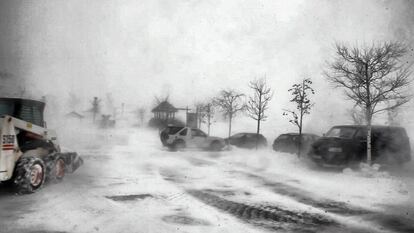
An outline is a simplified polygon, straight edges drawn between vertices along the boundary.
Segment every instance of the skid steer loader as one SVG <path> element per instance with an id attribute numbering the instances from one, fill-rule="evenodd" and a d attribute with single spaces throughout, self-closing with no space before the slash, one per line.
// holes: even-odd
<path id="1" fill-rule="evenodd" d="M 45 180 L 58 181 L 62 179 L 66 172 L 71 173 L 83 164 L 83 160 L 74 152 L 62 153 L 56 134 L 53 130 L 47 129 L 43 117 L 43 111 L 46 103 L 38 101 L 26 99 L 12 98 L 0 98 L 0 182 L 6 182 L 12 184 L 16 189 L 18 193 L 32 193 L 39 189 L 43 184 Z"/>

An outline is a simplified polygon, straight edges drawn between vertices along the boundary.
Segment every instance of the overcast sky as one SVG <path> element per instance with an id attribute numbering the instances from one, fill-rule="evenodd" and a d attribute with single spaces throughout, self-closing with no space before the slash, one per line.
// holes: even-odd
<path id="1" fill-rule="evenodd" d="M 271 110 L 271 121 L 280 121 L 282 108 L 289 108 L 287 88 L 304 77 L 313 78 L 315 85 L 315 117 L 327 116 L 336 119 L 341 110 L 335 110 L 344 100 L 340 90 L 331 90 L 322 73 L 326 61 L 332 58 L 335 41 L 356 45 L 369 44 L 386 40 L 401 40 L 412 46 L 414 31 L 414 3 L 407 0 L 379 1 L 369 0 L 349 0 L 343 1 L 321 0 L 288 0 L 284 1 L 262 0 L 190 0 L 180 1 L 158 0 L 128 0 L 120 1 L 98 0 L 68 0 L 6 1 L 2 0 L 0 4 L 0 73 L 6 73 L 25 83 L 30 94 L 36 98 L 45 95 L 64 100 L 68 98 L 70 92 L 77 93 L 83 98 L 90 99 L 94 96 L 103 97 L 110 92 L 118 103 L 124 102 L 129 106 L 152 105 L 154 95 L 160 96 L 169 93 L 171 102 L 179 108 L 216 95 L 220 89 L 229 87 L 248 93 L 247 85 L 250 80 L 266 76 L 275 93 Z"/>

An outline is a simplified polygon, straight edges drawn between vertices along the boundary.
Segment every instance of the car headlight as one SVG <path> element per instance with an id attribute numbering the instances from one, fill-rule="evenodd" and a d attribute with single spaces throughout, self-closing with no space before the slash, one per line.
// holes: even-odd
<path id="1" fill-rule="evenodd" d="M 327 149 L 329 150 L 327 151 L 332 152 L 342 152 L 342 148 L 340 147 L 331 147 Z"/>

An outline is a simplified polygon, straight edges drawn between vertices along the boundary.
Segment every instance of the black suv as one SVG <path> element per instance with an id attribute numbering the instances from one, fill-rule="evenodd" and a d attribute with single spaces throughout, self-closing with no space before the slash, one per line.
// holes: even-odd
<path id="1" fill-rule="evenodd" d="M 267 147 L 267 141 L 265 137 L 261 134 L 251 133 L 237 133 L 226 139 L 226 142 L 237 147 L 251 149 L 256 148 L 257 143 L 257 147 L 261 148 L 263 147 Z"/>
<path id="2" fill-rule="evenodd" d="M 366 160 L 366 151 L 367 143 L 366 139 L 367 131 L 367 126 L 351 125 L 344 125 L 340 126 L 334 126 L 322 137 L 313 144 L 308 154 L 311 159 L 320 165 L 333 166 L 346 166 L 355 163 L 361 162 Z M 400 164 L 411 160 L 411 151 L 409 139 L 404 128 L 400 127 L 380 126 L 372 126 L 371 136 L 372 159 L 374 162 L 382 164 L 395 163 Z"/>

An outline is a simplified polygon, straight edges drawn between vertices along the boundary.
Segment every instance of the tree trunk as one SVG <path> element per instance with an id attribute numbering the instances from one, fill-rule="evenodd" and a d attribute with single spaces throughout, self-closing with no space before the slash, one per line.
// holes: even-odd
<path id="1" fill-rule="evenodd" d="M 196 113 L 197 127 L 199 130 L 201 127 L 201 123 L 200 112 L 199 107 L 196 107 Z"/>
<path id="2" fill-rule="evenodd" d="M 371 144 L 371 125 L 368 126 L 367 137 L 367 161 L 368 165 L 371 165 L 372 163 Z"/>
<path id="3" fill-rule="evenodd" d="M 301 108 L 300 111 L 299 127 L 299 133 L 298 150 L 298 156 L 300 159 L 301 155 L 302 138 L 302 130 L 303 116 L 304 112 L 303 114 L 303 107 L 302 102 L 303 102 L 302 100 L 300 107 Z"/>
<path id="4" fill-rule="evenodd" d="M 229 117 L 229 126 L 228 137 L 232 136 L 231 135 L 232 120 L 232 114 L 230 114 Z"/>
<path id="5" fill-rule="evenodd" d="M 210 136 L 210 131 L 211 121 L 211 117 L 209 113 L 208 118 L 208 136 Z"/>
<path id="6" fill-rule="evenodd" d="M 301 116 L 299 128 L 299 135 L 298 150 L 298 155 L 299 159 L 301 157 L 301 153 L 302 139 L 302 116 Z"/>
<path id="7" fill-rule="evenodd" d="M 303 117 L 304 113 L 303 104 L 305 96 L 305 82 L 303 79 L 302 84 L 302 89 L 300 105 L 300 112 L 299 127 L 299 134 L 298 151 L 298 158 L 302 157 L 301 156 L 302 137 L 302 129 Z"/>
<path id="8" fill-rule="evenodd" d="M 372 139 L 371 134 L 372 136 L 372 131 L 371 120 L 372 120 L 370 116 L 368 116 L 367 121 L 367 164 L 370 165 L 372 164 Z"/>
<path id="9" fill-rule="evenodd" d="M 207 105 L 207 110 L 206 115 L 207 113 L 206 117 L 207 115 L 207 124 L 208 136 L 210 136 L 210 104 Z"/>
<path id="10" fill-rule="evenodd" d="M 257 151 L 258 148 L 258 142 L 260 130 L 260 117 L 257 121 L 257 129 L 255 143 L 255 147 Z"/>
<path id="11" fill-rule="evenodd" d="M 372 111 L 371 107 L 372 107 L 371 101 L 370 82 L 370 75 L 368 69 L 368 64 L 365 64 L 365 68 L 366 86 L 366 95 L 367 93 L 366 102 L 366 112 L 367 132 L 367 164 L 371 166 L 372 162 L 371 146 L 371 136 L 372 126 L 371 128 L 372 120 Z"/>
<path id="12" fill-rule="evenodd" d="M 258 148 L 258 140 L 260 129 L 260 123 L 262 116 L 263 112 L 262 105 L 262 92 L 260 92 L 259 97 L 259 105 L 258 109 L 257 124 L 257 131 L 256 136 L 255 145 L 256 151 Z"/>

